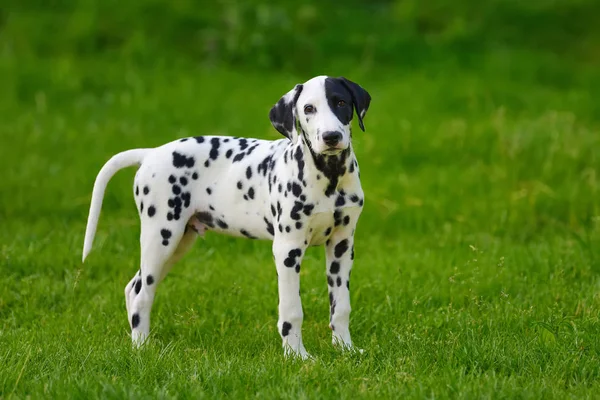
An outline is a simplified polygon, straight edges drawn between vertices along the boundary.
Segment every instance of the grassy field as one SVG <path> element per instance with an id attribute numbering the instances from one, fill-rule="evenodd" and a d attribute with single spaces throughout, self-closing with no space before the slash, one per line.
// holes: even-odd
<path id="1" fill-rule="evenodd" d="M 15 55 L 5 49 L 0 58 L 0 251 L 0 398 L 244 398 L 595 398 L 600 392 L 600 68 L 547 53 L 510 50 L 477 54 L 466 64 L 451 61 L 414 66 L 330 65 L 321 74 L 344 75 L 366 87 L 373 99 L 365 122 L 367 133 L 355 130 L 354 141 L 367 198 L 357 233 L 353 276 L 351 329 L 355 343 L 366 351 L 363 355 L 341 353 L 331 348 L 323 249 L 309 249 L 301 271 L 305 345 L 315 358 L 313 362 L 284 360 L 276 327 L 277 293 L 270 244 L 208 234 L 172 272 L 157 291 L 150 344 L 139 351 L 131 348 L 122 289 L 138 268 L 138 220 L 131 194 L 133 169 L 119 173 L 109 185 L 93 252 L 83 266 L 80 259 L 92 185 L 99 168 L 113 154 L 128 148 L 156 146 L 180 137 L 218 132 L 234 136 L 278 138 L 267 117 L 269 108 L 283 93 L 311 76 L 228 67 L 214 68 L 177 60 L 136 63 L 106 55 L 93 57 Z"/>

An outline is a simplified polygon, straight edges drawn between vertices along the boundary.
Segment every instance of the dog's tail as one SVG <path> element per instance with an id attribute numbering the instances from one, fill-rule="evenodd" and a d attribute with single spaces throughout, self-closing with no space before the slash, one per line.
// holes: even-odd
<path id="1" fill-rule="evenodd" d="M 85 236 L 82 259 L 83 263 L 91 250 L 101 210 L 105 190 L 108 183 L 115 173 L 124 168 L 141 164 L 145 156 L 152 149 L 133 149 L 116 154 L 103 166 L 96 178 L 93 190 L 92 197 Z"/>

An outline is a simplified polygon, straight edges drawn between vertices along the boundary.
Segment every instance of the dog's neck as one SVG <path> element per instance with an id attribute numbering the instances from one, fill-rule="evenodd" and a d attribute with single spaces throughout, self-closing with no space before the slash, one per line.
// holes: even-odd
<path id="1" fill-rule="evenodd" d="M 343 178 L 349 174 L 349 167 L 354 161 L 353 151 L 351 145 L 346 149 L 335 155 L 326 155 L 315 152 L 305 132 L 301 130 L 298 136 L 298 141 L 294 147 L 302 151 L 302 156 L 306 171 L 312 175 L 323 177 L 320 180 L 324 188 L 325 195 L 329 197 L 343 187 Z M 301 157 L 298 154 L 297 158 Z"/>

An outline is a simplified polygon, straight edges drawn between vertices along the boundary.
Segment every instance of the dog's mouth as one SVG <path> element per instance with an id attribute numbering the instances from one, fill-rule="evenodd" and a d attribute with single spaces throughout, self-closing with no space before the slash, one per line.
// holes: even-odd
<path id="1" fill-rule="evenodd" d="M 321 152 L 324 155 L 331 156 L 338 155 L 343 151 L 346 149 L 337 145 L 336 146 L 332 146 L 328 147 Z"/>

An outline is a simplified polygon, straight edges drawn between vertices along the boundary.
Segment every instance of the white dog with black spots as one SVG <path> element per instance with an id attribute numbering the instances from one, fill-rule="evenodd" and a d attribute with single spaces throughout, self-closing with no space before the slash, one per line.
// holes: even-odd
<path id="1" fill-rule="evenodd" d="M 196 238 L 207 230 L 254 239 L 271 240 L 278 278 L 279 304 L 278 330 L 283 340 L 284 354 L 309 358 L 302 341 L 303 312 L 301 303 L 299 275 L 302 259 L 308 247 L 325 245 L 330 307 L 330 324 L 334 343 L 350 350 L 352 343 L 349 329 L 350 299 L 350 275 L 353 263 L 355 230 L 364 202 L 358 165 L 351 143 L 351 123 L 355 109 L 360 127 L 364 130 L 363 119 L 370 103 L 370 95 L 359 85 L 344 78 L 319 76 L 297 85 L 275 104 L 269 114 L 272 125 L 287 138 L 274 141 L 218 136 L 203 136 L 180 139 L 157 148 L 128 150 L 115 155 L 103 166 L 95 181 L 85 236 L 83 261 L 89 253 L 94 239 L 106 186 L 116 172 L 126 167 L 139 165 L 134 182 L 134 196 L 141 220 L 141 267 L 125 288 L 126 306 L 134 344 L 142 344 L 149 334 L 151 310 L 157 286 L 177 261 L 190 249 Z"/>

